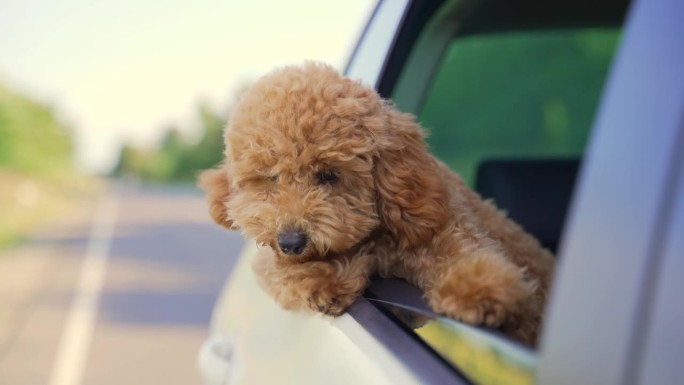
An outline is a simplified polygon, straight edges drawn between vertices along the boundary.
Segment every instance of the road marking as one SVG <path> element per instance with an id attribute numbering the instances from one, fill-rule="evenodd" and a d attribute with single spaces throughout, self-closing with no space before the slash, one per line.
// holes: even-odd
<path id="1" fill-rule="evenodd" d="M 86 366 L 98 309 L 100 293 L 105 277 L 111 240 L 114 230 L 118 209 L 118 201 L 113 196 L 105 196 L 98 201 L 93 218 L 93 223 L 84 258 L 82 262 L 75 293 L 61 338 L 55 361 L 52 368 L 49 385 L 80 385 Z"/>

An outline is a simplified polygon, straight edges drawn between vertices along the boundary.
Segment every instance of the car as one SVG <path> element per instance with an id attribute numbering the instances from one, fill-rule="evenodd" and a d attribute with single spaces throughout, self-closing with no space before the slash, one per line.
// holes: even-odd
<path id="1" fill-rule="evenodd" d="M 462 175 L 482 196 L 492 199 L 557 255 L 558 261 L 539 345 L 535 350 L 518 345 L 493 331 L 461 324 L 432 313 L 415 288 L 399 280 L 375 280 L 363 296 L 344 315 L 334 318 L 283 311 L 257 287 L 248 265 L 256 246 L 247 245 L 215 308 L 211 336 L 200 351 L 198 364 L 207 384 L 305 383 L 432 384 L 624 384 L 677 384 L 684 378 L 684 367 L 678 362 L 684 353 L 684 303 L 679 296 L 684 287 L 684 155 L 684 27 L 684 2 L 677 0 L 605 0 L 455 0 L 433 1 L 383 0 L 378 3 L 345 69 L 346 75 L 372 85 L 401 110 L 415 114 L 430 133 L 429 144 L 434 154 Z"/>

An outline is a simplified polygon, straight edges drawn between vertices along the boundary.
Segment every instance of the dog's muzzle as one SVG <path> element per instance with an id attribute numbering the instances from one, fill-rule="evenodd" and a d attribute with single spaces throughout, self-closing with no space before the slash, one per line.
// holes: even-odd
<path id="1" fill-rule="evenodd" d="M 277 238 L 278 244 L 283 253 L 290 255 L 297 255 L 301 254 L 304 250 L 307 244 L 308 240 L 306 234 L 297 232 L 290 231 L 286 231 L 279 234 Z"/>

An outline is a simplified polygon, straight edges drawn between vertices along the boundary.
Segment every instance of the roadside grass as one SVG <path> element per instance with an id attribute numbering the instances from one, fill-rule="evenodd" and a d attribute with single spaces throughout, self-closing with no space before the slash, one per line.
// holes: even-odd
<path id="1" fill-rule="evenodd" d="M 84 176 L 71 172 L 63 172 L 48 176 L 36 176 L 0 167 L 0 249 L 10 247 L 19 243 L 39 227 L 58 215 L 68 213 L 69 208 L 95 196 L 102 190 L 102 183 L 97 179 Z"/>

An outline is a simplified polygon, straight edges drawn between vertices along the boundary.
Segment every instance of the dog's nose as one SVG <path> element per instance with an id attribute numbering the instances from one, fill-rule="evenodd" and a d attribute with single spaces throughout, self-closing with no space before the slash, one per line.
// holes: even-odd
<path id="1" fill-rule="evenodd" d="M 293 255 L 297 255 L 302 253 L 306 245 L 308 240 L 306 234 L 295 232 L 287 231 L 278 235 L 278 244 L 281 250 L 286 254 Z"/>

